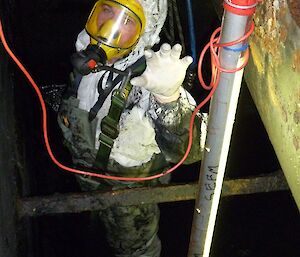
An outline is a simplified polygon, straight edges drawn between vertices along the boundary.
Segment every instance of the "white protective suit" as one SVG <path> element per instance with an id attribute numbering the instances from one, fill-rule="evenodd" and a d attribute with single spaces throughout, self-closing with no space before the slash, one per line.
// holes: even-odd
<path id="1" fill-rule="evenodd" d="M 119 135 L 115 141 L 109 158 L 108 169 L 106 173 L 119 176 L 140 177 L 152 175 L 161 172 L 169 167 L 170 163 L 176 163 L 182 158 L 187 146 L 189 120 L 195 105 L 195 100 L 180 86 L 178 99 L 168 103 L 160 103 L 153 94 L 142 87 L 134 86 L 128 98 L 127 106 L 122 115 L 119 123 L 120 129 Z M 66 143 L 73 157 L 74 164 L 87 167 L 92 167 L 99 144 L 98 138 L 101 131 L 100 122 L 107 115 L 111 101 L 111 94 L 107 97 L 94 120 L 88 124 L 87 120 L 88 113 L 99 97 L 98 81 L 102 79 L 102 89 L 105 89 L 109 72 L 102 71 L 83 76 L 78 88 L 77 97 L 73 96 L 63 101 L 59 112 L 58 121 L 64 135 Z M 156 204 L 138 206 L 116 206 L 101 211 L 100 216 L 107 230 L 107 238 L 117 257 L 160 257 L 160 241 L 157 236 L 159 216 L 159 211 Z M 132 52 L 126 57 L 114 63 L 114 68 L 124 70 L 144 55 L 144 50 L 149 49 L 155 44 L 159 42 L 159 35 L 167 14 L 167 0 L 140 0 L 145 12 L 146 20 L 145 32 Z M 159 181 L 153 181 L 141 183 L 133 183 L 102 180 L 78 176 L 83 190 L 101 190 L 109 188 L 115 189 L 127 187 L 134 187 L 157 184 Z M 196 119 L 193 132 L 194 136 L 194 142 L 189 156 L 186 163 L 190 163 L 200 160 L 201 156 L 200 139 L 200 121 Z M 83 30 L 78 36 L 75 49 L 79 51 L 86 48 L 90 42 L 90 36 Z M 64 119 L 68 119 L 68 126 L 66 126 Z M 168 66 L 162 73 L 168 72 Z M 120 86 L 119 82 L 116 87 Z"/>

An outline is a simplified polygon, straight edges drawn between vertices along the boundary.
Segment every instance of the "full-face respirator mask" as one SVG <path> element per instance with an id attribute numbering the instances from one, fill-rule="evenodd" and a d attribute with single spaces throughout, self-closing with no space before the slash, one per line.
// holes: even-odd
<path id="1" fill-rule="evenodd" d="M 144 30 L 145 24 L 145 18 L 143 9 L 138 0 L 98 0 L 94 6 L 88 18 L 85 28 L 90 37 L 90 43 L 87 48 L 72 55 L 71 58 L 71 62 L 75 70 L 81 74 L 84 75 L 104 69 L 104 66 L 114 63 L 117 60 L 129 54 L 140 38 Z"/>

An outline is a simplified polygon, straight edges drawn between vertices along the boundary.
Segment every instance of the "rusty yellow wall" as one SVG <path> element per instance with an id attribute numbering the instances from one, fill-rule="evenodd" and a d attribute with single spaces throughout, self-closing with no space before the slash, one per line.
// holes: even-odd
<path id="1" fill-rule="evenodd" d="M 258 6 L 254 19 L 256 27 L 250 41 L 251 54 L 251 58 L 245 72 L 245 77 L 250 91 L 275 150 L 277 156 L 299 209 L 300 209 L 300 0 L 264 0 L 264 2 Z"/>

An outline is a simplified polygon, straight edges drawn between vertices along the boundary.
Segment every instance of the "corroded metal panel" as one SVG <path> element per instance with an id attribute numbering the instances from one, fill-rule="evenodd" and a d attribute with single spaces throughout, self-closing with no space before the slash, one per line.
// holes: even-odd
<path id="1" fill-rule="evenodd" d="M 257 8 L 254 19 L 256 27 L 250 41 L 251 57 L 249 62 L 245 71 L 245 76 L 248 87 L 256 105 L 275 151 L 295 200 L 300 210 L 300 26 L 300 0 L 264 0 Z"/>

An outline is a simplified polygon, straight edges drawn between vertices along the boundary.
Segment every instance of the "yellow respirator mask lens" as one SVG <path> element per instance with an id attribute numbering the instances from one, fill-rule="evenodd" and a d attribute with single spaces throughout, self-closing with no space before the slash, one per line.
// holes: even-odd
<path id="1" fill-rule="evenodd" d="M 144 29 L 145 17 L 141 6 L 134 0 L 122 0 L 117 1 L 109 0 L 100 0 L 95 5 L 90 15 L 86 24 L 86 30 L 92 39 L 96 40 L 98 43 L 103 44 L 109 47 L 116 48 L 120 50 L 130 50 L 138 41 Z"/>

